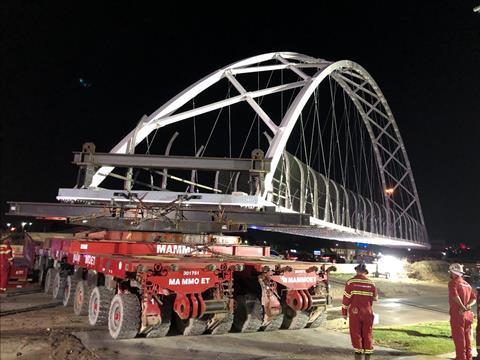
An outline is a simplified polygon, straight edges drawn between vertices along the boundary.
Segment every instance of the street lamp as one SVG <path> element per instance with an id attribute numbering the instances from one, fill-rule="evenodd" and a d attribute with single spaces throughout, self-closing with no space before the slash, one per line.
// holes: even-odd
<path id="1" fill-rule="evenodd" d="M 389 188 L 385 188 L 384 193 L 385 191 L 386 199 L 387 215 L 386 219 L 387 231 L 387 235 L 391 235 L 392 232 L 393 234 L 392 227 L 390 216 L 390 202 L 395 190 L 394 186 Z"/>
<path id="2" fill-rule="evenodd" d="M 27 222 L 21 222 L 22 230 L 23 232 L 24 230 L 24 229 L 27 224 Z"/>
<path id="3" fill-rule="evenodd" d="M 475 7 L 474 7 L 473 11 L 479 13 L 480 13 L 480 5 L 479 5 Z"/>

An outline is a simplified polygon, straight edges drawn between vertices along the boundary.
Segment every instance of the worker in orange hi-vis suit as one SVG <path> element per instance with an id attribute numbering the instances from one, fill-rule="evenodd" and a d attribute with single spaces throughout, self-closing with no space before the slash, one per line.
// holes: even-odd
<path id="1" fill-rule="evenodd" d="M 10 269 L 13 262 L 13 253 L 12 249 L 10 245 L 10 240 L 6 238 L 0 246 L 0 292 L 5 292 L 7 287 Z"/>
<path id="2" fill-rule="evenodd" d="M 455 345 L 456 355 L 456 360 L 472 360 L 472 351 L 471 347 L 472 337 L 472 326 L 474 315 L 471 310 L 476 301 L 475 293 L 472 288 L 463 278 L 464 273 L 462 264 L 455 263 L 450 265 L 449 270 L 451 279 L 448 284 L 449 293 L 450 315 L 450 321 L 452 337 Z"/>
<path id="3" fill-rule="evenodd" d="M 349 318 L 349 329 L 352 343 L 355 353 L 355 359 L 362 359 L 363 354 L 365 354 L 365 359 L 369 359 L 373 351 L 373 326 L 374 316 L 372 308 L 372 302 L 378 299 L 377 291 L 373 282 L 367 277 L 368 271 L 365 264 L 360 264 L 354 268 L 357 273 L 354 277 L 347 281 L 342 302 L 342 314 L 345 319 Z"/>

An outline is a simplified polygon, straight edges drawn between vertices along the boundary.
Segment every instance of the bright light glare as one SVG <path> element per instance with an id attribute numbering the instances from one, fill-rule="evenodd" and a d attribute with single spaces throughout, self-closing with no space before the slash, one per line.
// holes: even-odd
<path id="1" fill-rule="evenodd" d="M 386 190 L 385 188 L 385 193 L 388 195 L 393 195 L 395 189 L 393 188 L 387 188 Z"/>
<path id="2" fill-rule="evenodd" d="M 382 274 L 389 273 L 391 278 L 396 278 L 404 273 L 404 264 L 402 260 L 390 255 L 386 255 L 388 256 L 383 256 L 379 258 L 378 263 L 378 271 Z"/>

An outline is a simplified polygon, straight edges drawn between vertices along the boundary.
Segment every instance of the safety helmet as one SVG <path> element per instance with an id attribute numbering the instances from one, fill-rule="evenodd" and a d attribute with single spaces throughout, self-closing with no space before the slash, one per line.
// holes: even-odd
<path id="1" fill-rule="evenodd" d="M 360 272 L 366 274 L 368 274 L 368 271 L 365 263 L 362 263 L 358 264 L 355 268 L 354 267 L 355 271 Z"/>
<path id="2" fill-rule="evenodd" d="M 464 274 L 463 265 L 462 265 L 458 263 L 454 263 L 449 266 L 449 272 L 455 275 L 459 276 L 463 276 Z"/>

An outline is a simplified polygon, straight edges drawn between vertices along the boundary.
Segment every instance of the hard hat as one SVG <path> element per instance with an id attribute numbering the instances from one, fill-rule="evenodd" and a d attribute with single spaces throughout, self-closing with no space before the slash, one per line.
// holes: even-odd
<path id="1" fill-rule="evenodd" d="M 454 263 L 449 266 L 449 272 L 453 274 L 459 276 L 463 276 L 464 274 L 463 267 L 464 266 L 458 263 Z"/>
<path id="2" fill-rule="evenodd" d="M 358 264 L 355 268 L 354 267 L 355 271 L 363 273 L 368 274 L 368 271 L 365 263 L 362 263 Z"/>

